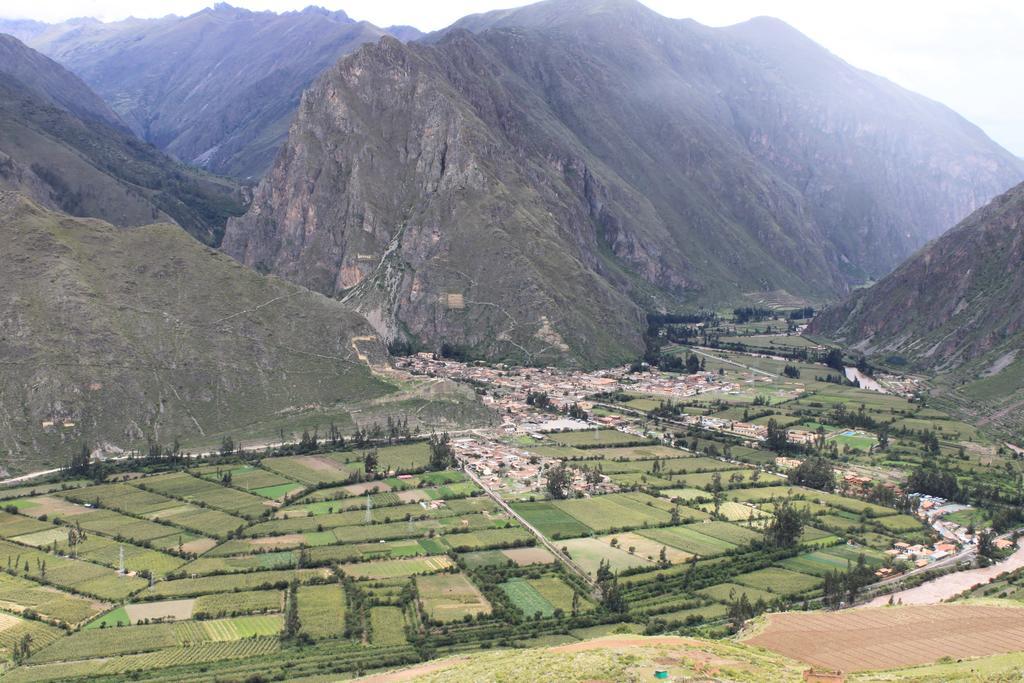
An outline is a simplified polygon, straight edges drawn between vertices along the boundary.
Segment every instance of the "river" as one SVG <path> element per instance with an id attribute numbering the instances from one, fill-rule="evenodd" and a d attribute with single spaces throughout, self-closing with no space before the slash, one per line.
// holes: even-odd
<path id="1" fill-rule="evenodd" d="M 866 607 L 881 606 L 888 604 L 891 595 L 893 602 L 902 601 L 902 604 L 935 604 L 958 595 L 976 585 L 988 583 L 990 579 L 1011 571 L 1024 567 L 1024 537 L 1018 543 L 1018 550 L 1007 559 L 991 566 L 947 574 L 917 587 L 878 597 L 865 604 Z"/>
<path id="2" fill-rule="evenodd" d="M 883 393 L 889 393 L 881 385 L 872 378 L 862 373 L 858 368 L 850 366 L 844 366 L 846 378 L 850 381 L 858 381 L 861 388 L 867 390 Z"/>

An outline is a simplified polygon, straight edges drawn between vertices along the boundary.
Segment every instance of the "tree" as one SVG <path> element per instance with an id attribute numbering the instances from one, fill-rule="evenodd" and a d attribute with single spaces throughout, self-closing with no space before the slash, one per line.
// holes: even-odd
<path id="1" fill-rule="evenodd" d="M 439 436 L 433 433 L 429 438 L 430 454 L 430 458 L 428 468 L 435 471 L 444 470 L 454 465 L 455 461 L 454 452 L 450 443 L 450 437 L 446 431 Z"/>
<path id="2" fill-rule="evenodd" d="M 234 453 L 235 448 L 233 440 L 230 436 L 225 436 L 222 441 L 220 449 L 220 456 L 226 456 L 230 455 Z"/>
<path id="3" fill-rule="evenodd" d="M 363 460 L 365 473 L 370 474 L 375 473 L 379 461 L 377 449 L 372 449 L 364 454 Z"/>
<path id="4" fill-rule="evenodd" d="M 314 451 L 317 449 L 319 441 L 316 429 L 312 435 L 306 430 L 304 430 L 297 448 L 297 452 L 302 453 L 309 453 Z"/>
<path id="5" fill-rule="evenodd" d="M 547 470 L 546 487 L 550 496 L 555 499 L 565 499 L 568 495 L 568 491 L 571 480 L 569 471 L 564 462 L 560 462 Z"/>
<path id="6" fill-rule="evenodd" d="M 766 445 L 768 449 L 775 451 L 786 451 L 789 447 L 788 435 L 785 429 L 779 426 L 775 419 L 771 418 L 767 425 Z"/>
<path id="7" fill-rule="evenodd" d="M 799 368 L 793 365 L 786 364 L 782 373 L 786 376 L 790 378 L 796 379 L 800 378 L 800 372 Z"/>
<path id="8" fill-rule="evenodd" d="M 298 585 L 297 580 L 293 578 L 289 586 L 286 601 L 284 623 L 281 636 L 282 640 L 292 640 L 298 637 L 301 630 L 301 622 L 298 614 L 297 595 L 297 589 Z"/>
<path id="9" fill-rule="evenodd" d="M 675 505 L 671 511 L 670 522 L 672 526 L 679 525 L 681 522 L 679 510 L 679 506 Z"/>
<path id="10" fill-rule="evenodd" d="M 843 361 L 843 355 L 841 350 L 832 347 L 826 355 L 824 359 L 824 364 L 831 368 L 841 372 L 845 372 L 845 365 Z"/>
<path id="11" fill-rule="evenodd" d="M 791 504 L 790 499 L 784 499 L 774 508 L 774 518 L 765 531 L 765 542 L 770 545 L 781 548 L 794 546 L 799 542 L 804 526 L 804 513 Z"/>
<path id="12" fill-rule="evenodd" d="M 667 551 L 666 546 L 662 546 L 659 556 L 659 560 L 658 565 L 662 568 L 668 568 L 671 564 L 667 557 Z"/>
<path id="13" fill-rule="evenodd" d="M 712 493 L 714 509 L 713 514 L 713 519 L 720 519 L 720 511 L 724 496 L 720 473 L 716 471 L 712 476 L 712 481 L 710 487 Z"/>
<path id="14" fill-rule="evenodd" d="M 15 643 L 12 655 L 15 662 L 19 663 L 28 659 L 31 654 L 31 645 L 33 638 L 31 634 L 26 633 Z"/>
<path id="15" fill-rule="evenodd" d="M 809 487 L 828 492 L 833 492 L 835 488 L 835 476 L 833 467 L 830 461 L 822 457 L 814 457 L 803 460 L 798 466 L 791 469 L 788 475 L 789 484 Z"/>
<path id="16" fill-rule="evenodd" d="M 610 564 L 606 559 L 601 559 L 595 577 L 597 583 L 601 584 L 610 580 L 615 577 L 610 568 Z"/>
<path id="17" fill-rule="evenodd" d="M 691 353 L 687 358 L 686 363 L 686 369 L 689 374 L 695 374 L 700 371 L 701 367 L 701 363 L 699 358 L 695 353 Z"/>
<path id="18" fill-rule="evenodd" d="M 88 473 L 91 459 L 90 451 L 87 445 L 83 443 L 77 454 L 72 455 L 70 461 L 68 469 L 71 474 L 80 475 L 84 475 Z"/>
<path id="19" fill-rule="evenodd" d="M 995 537 L 993 532 L 989 529 L 984 529 L 977 537 L 978 554 L 989 559 L 994 559 L 996 554 L 996 549 L 994 543 Z"/>
<path id="20" fill-rule="evenodd" d="M 733 602 L 729 604 L 727 615 L 731 628 L 734 633 L 739 631 L 743 626 L 746 621 L 754 616 L 755 612 L 754 608 L 751 604 L 745 592 L 740 594 L 740 597 Z"/>

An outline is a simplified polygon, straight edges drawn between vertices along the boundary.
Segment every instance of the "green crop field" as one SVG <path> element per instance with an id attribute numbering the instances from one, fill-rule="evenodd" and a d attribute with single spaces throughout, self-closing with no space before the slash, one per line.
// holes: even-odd
<path id="1" fill-rule="evenodd" d="M 54 619 L 69 625 L 76 625 L 89 619 L 105 609 L 105 603 L 70 594 L 50 587 L 45 587 L 33 581 L 0 572 L 0 603 L 22 609 L 30 609 L 47 618 Z"/>
<path id="2" fill-rule="evenodd" d="M 149 598 L 164 597 L 185 597 L 234 591 L 263 590 L 271 588 L 284 588 L 293 577 L 303 583 L 324 578 L 329 574 L 326 569 L 302 569 L 300 570 L 280 570 L 219 575 L 158 582 L 145 596 Z"/>
<path id="3" fill-rule="evenodd" d="M 202 595 L 195 599 L 193 610 L 195 615 L 203 615 L 207 618 L 215 618 L 236 616 L 255 613 L 272 612 L 280 611 L 283 607 L 283 593 L 279 590 L 252 590 L 227 593 L 217 593 Z M 299 590 L 303 591 L 314 586 L 301 586 Z"/>
<path id="4" fill-rule="evenodd" d="M 557 443 L 570 446 L 585 445 L 601 445 L 614 446 L 618 444 L 630 443 L 642 440 L 640 437 L 615 430 L 604 429 L 598 430 L 567 432 L 545 434 L 546 438 Z"/>
<path id="5" fill-rule="evenodd" d="M 531 583 L 521 578 L 516 578 L 501 584 L 501 588 L 509 598 L 515 607 L 522 611 L 527 617 L 531 617 L 538 612 L 543 616 L 548 617 L 553 615 L 555 608 L 545 597 L 541 595 Z"/>
<path id="6" fill-rule="evenodd" d="M 532 578 L 527 580 L 534 590 L 556 609 L 560 609 L 567 614 L 571 613 L 573 600 L 574 589 L 559 577 L 551 575 L 547 575 L 539 578 Z M 579 600 L 580 610 L 591 609 L 592 605 L 586 596 L 581 595 Z"/>
<path id="7" fill-rule="evenodd" d="M 699 595 L 724 603 L 732 603 L 739 599 L 741 595 L 746 595 L 748 600 L 752 603 L 762 600 L 766 603 L 772 603 L 779 597 L 768 591 L 735 583 L 726 582 L 696 591 Z"/>
<path id="8" fill-rule="evenodd" d="M 591 532 L 590 528 L 552 503 L 548 502 L 528 502 L 526 503 L 512 503 L 512 508 L 529 523 L 549 538 L 564 538 L 582 535 Z"/>
<path id="9" fill-rule="evenodd" d="M 737 546 L 736 544 L 706 535 L 697 530 L 701 525 L 696 527 L 688 525 L 684 526 L 641 530 L 637 532 L 642 536 L 649 538 L 656 542 L 676 548 L 690 554 L 702 557 L 709 557 L 717 555 Z"/>
<path id="10" fill-rule="evenodd" d="M 305 484 L 316 485 L 349 481 L 358 470 L 356 466 L 346 466 L 334 460 L 320 456 L 288 456 L 284 457 L 265 458 L 262 462 L 262 466 L 285 477 Z"/>
<path id="11" fill-rule="evenodd" d="M 739 584 L 785 596 L 800 595 L 821 586 L 821 578 L 778 567 L 770 567 L 734 577 L 733 581 Z"/>
<path id="12" fill-rule="evenodd" d="M 259 517 L 267 508 L 265 499 L 258 496 L 234 489 L 186 473 L 179 472 L 132 480 L 132 485 L 185 501 L 200 503 L 225 512 L 248 518 Z"/>
<path id="13" fill-rule="evenodd" d="M 333 638 L 342 636 L 345 629 L 345 620 L 346 602 L 344 590 L 339 583 L 303 586 L 298 589 L 298 611 L 302 629 L 314 638 Z"/>
<path id="14" fill-rule="evenodd" d="M 374 561 L 354 564 L 341 565 L 341 571 L 347 575 L 356 578 L 366 578 L 370 579 L 383 578 L 405 577 L 442 571 L 452 565 L 450 559 L 444 556 Z"/>
<path id="15" fill-rule="evenodd" d="M 392 646 L 405 644 L 407 640 L 405 632 L 405 623 L 401 608 L 389 606 L 374 606 L 369 611 L 371 634 L 371 641 L 374 645 L 385 646 Z"/>
<path id="16" fill-rule="evenodd" d="M 577 520 L 591 530 L 600 532 L 618 528 L 629 528 L 667 523 L 670 519 L 670 513 L 653 505 L 654 497 L 644 496 L 651 499 L 652 505 L 625 494 L 611 494 L 587 499 L 566 500 L 553 502 L 554 506 Z"/>

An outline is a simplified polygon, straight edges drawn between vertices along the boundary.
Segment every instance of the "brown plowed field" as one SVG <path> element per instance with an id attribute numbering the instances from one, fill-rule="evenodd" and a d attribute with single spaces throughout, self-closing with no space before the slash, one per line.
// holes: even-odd
<path id="1" fill-rule="evenodd" d="M 889 607 L 829 612 L 791 612 L 768 615 L 766 627 L 744 641 L 818 667 L 851 672 L 896 668 L 931 663 L 943 657 L 966 658 L 1024 650 L 1024 608 L 943 604 L 939 605 Z"/>

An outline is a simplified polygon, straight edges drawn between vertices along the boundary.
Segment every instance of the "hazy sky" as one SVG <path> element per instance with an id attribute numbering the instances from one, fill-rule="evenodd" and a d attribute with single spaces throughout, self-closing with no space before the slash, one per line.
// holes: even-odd
<path id="1" fill-rule="evenodd" d="M 862 0 L 855 2 L 832 2 L 821 0 L 641 0 L 667 17 L 689 17 L 712 26 L 728 25 L 762 14 L 783 19 L 850 63 L 886 77 L 903 86 L 943 102 L 983 128 L 995 141 L 1024 157 L 1024 3 L 1020 0 Z M 465 14 L 528 3 L 512 0 L 263 0 L 232 0 L 231 4 L 255 10 L 291 10 L 314 4 L 345 10 L 350 16 L 380 25 L 410 24 L 427 31 L 444 27 Z M 93 16 L 106 20 L 191 13 L 211 4 L 213 0 L 35 0 L 31 2 L 0 1 L 0 16 L 58 21 L 74 16 Z"/>

